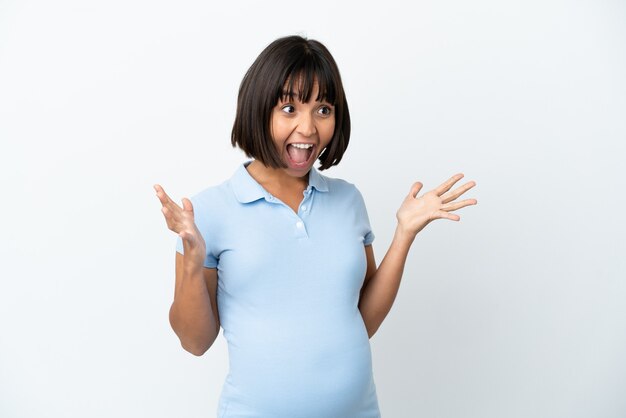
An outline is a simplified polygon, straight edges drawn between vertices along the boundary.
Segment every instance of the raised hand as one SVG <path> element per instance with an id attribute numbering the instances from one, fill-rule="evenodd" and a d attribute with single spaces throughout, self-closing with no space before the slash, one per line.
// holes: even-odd
<path id="1" fill-rule="evenodd" d="M 186 198 L 182 199 L 182 208 L 175 203 L 165 192 L 163 188 L 159 185 L 155 183 L 154 188 L 162 206 L 161 210 L 165 218 L 168 228 L 172 231 L 176 233 L 182 238 L 186 263 L 189 262 L 202 265 L 206 256 L 206 244 L 195 223 L 193 206 L 190 200 Z"/>
<path id="2" fill-rule="evenodd" d="M 419 197 L 417 195 L 423 186 L 421 182 L 417 182 L 413 184 L 408 196 L 404 200 L 396 215 L 398 221 L 398 225 L 404 232 L 413 237 L 418 233 L 427 225 L 435 219 L 447 219 L 457 221 L 461 220 L 459 215 L 448 213 L 469 205 L 473 205 L 477 204 L 477 199 L 468 199 L 456 202 L 454 201 L 464 193 L 476 185 L 476 182 L 471 181 L 452 191 L 449 191 L 454 184 L 461 179 L 464 175 L 460 173 L 455 175 L 441 185 Z"/>

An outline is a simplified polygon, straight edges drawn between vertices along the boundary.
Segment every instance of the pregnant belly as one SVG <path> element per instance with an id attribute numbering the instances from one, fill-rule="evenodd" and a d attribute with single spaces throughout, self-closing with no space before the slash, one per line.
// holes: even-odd
<path id="1" fill-rule="evenodd" d="M 228 405 L 229 417 L 239 408 L 241 412 L 260 417 L 335 417 L 358 416 L 357 411 L 374 398 L 371 355 L 369 341 L 360 315 L 352 321 L 337 324 L 329 329 L 283 329 L 275 326 L 275 332 L 252 336 L 250 340 L 239 338 L 234 341 L 231 334 L 229 342 L 230 370 L 223 389 L 221 402 Z M 261 410 L 265 414 L 253 415 Z"/>

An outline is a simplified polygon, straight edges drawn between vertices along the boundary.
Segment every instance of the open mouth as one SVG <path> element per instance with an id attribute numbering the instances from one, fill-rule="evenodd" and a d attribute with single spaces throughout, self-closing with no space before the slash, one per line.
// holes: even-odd
<path id="1" fill-rule="evenodd" d="M 316 146 L 311 144 L 287 144 L 287 154 L 291 164 L 296 167 L 301 167 L 309 164 L 314 154 Z"/>

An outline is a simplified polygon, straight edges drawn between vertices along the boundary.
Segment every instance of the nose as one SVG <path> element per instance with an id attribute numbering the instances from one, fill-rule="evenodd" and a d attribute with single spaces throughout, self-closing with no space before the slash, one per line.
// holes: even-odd
<path id="1" fill-rule="evenodd" d="M 311 114 L 307 112 L 303 112 L 301 116 L 298 121 L 297 132 L 303 136 L 309 137 L 316 133 L 316 128 L 314 118 Z"/>

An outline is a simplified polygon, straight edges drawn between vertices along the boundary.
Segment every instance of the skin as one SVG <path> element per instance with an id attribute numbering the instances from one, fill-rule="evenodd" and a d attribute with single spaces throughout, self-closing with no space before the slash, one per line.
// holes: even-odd
<path id="1" fill-rule="evenodd" d="M 381 264 L 377 268 L 372 244 L 365 246 L 367 269 L 360 295 L 359 306 L 369 337 L 373 336 L 390 310 L 398 291 L 408 253 L 416 235 L 432 222 L 438 219 L 460 221 L 460 216 L 451 212 L 477 203 L 476 199 L 456 200 L 477 184 L 472 180 L 452 190 L 452 187 L 465 176 L 459 172 L 430 191 L 418 196 L 423 186 L 421 182 L 414 182 L 396 213 L 397 224 L 393 240 Z M 168 228 L 182 237 L 185 255 L 176 254 L 176 284 L 174 301 L 170 310 L 170 323 L 180 339 L 184 349 L 197 355 L 202 355 L 213 343 L 219 332 L 219 318 L 216 298 L 217 270 L 203 267 L 206 245 L 194 221 L 193 205 L 189 199 L 182 198 L 182 208 L 171 199 L 157 183 L 154 188 L 159 199 Z M 287 161 L 287 143 L 315 143 L 314 156 L 305 168 L 268 168 L 255 159 L 247 168 L 251 176 L 269 192 L 289 206 L 296 212 L 303 197 L 302 192 L 308 185 L 308 173 L 319 155 L 332 139 L 335 125 L 334 109 L 330 103 L 310 100 L 307 104 L 295 99 L 291 101 L 280 100 L 272 111 L 271 122 L 273 141 L 283 160 Z M 311 97 L 317 97 L 317 84 Z"/>
<path id="2" fill-rule="evenodd" d="M 372 246 L 365 246 L 367 262 L 367 270 L 359 301 L 359 309 L 363 318 L 370 339 L 378 329 L 391 308 L 398 291 L 408 253 L 416 235 L 434 220 L 441 219 L 460 221 L 460 216 L 448 212 L 460 209 L 466 206 L 478 204 L 476 199 L 455 200 L 477 184 L 473 180 L 452 190 L 450 189 L 465 175 L 458 173 L 434 189 L 427 192 L 421 196 L 417 196 L 423 186 L 421 182 L 415 182 L 396 213 L 397 224 L 393 239 L 388 251 L 377 269 Z"/>
<path id="3" fill-rule="evenodd" d="M 218 336 L 220 323 L 216 297 L 218 276 L 216 268 L 205 268 L 203 264 L 206 252 L 205 242 L 195 224 L 192 202 L 186 198 L 182 198 L 182 208 L 178 205 L 168 196 L 160 185 L 156 184 L 154 188 L 157 196 L 162 205 L 162 211 L 169 229 L 179 235 L 182 239 L 184 250 L 184 256 L 176 251 L 175 260 L 175 291 L 174 300 L 169 311 L 169 319 L 172 328 L 179 338 L 182 347 L 187 351 L 195 355 L 200 356 L 208 350 Z"/>
<path id="4" fill-rule="evenodd" d="M 306 103 L 300 102 L 295 95 L 294 100 L 289 102 L 288 97 L 280 100 L 273 109 L 270 122 L 273 141 L 283 161 L 287 164 L 288 160 L 287 144 L 296 143 L 314 143 L 313 156 L 307 165 L 301 168 L 288 167 L 275 169 L 265 166 L 256 159 L 246 168 L 251 176 L 269 192 L 280 199 L 296 212 L 302 199 L 302 191 L 308 187 L 308 173 L 323 150 L 330 142 L 333 136 L 335 127 L 335 113 L 333 107 L 329 102 L 311 100 Z M 315 82 L 311 96 L 313 98 L 317 97 L 318 91 L 318 86 Z"/>

